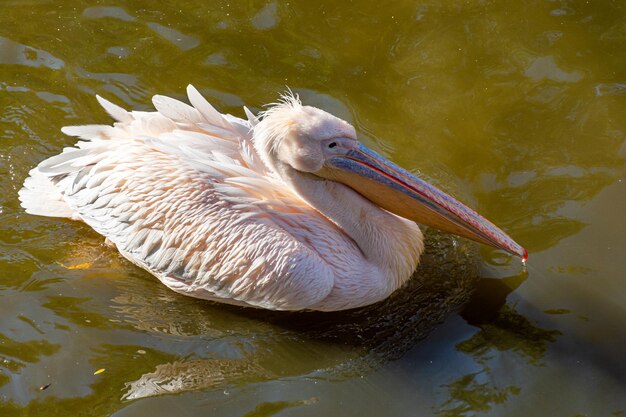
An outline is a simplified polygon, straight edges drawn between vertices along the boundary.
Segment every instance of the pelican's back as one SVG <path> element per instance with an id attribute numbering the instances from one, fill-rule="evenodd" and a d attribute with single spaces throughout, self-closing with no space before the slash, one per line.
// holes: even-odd
<path id="1" fill-rule="evenodd" d="M 352 259 L 359 255 L 358 248 L 329 221 L 304 203 L 267 170 L 254 149 L 251 131 L 258 120 L 247 111 L 248 121 L 219 113 L 192 87 L 188 87 L 188 94 L 193 107 L 170 98 L 156 95 L 153 101 L 158 112 L 129 112 L 101 98 L 100 103 L 117 122 L 113 126 L 103 125 L 74 126 L 63 128 L 64 133 L 82 138 L 77 144 L 44 161 L 32 170 L 20 193 L 22 205 L 28 213 L 82 220 L 113 243 L 126 258 L 149 271 L 174 290 L 191 296 L 236 304 L 276 309 L 304 309 L 317 303 L 329 294 L 333 286 L 333 272 L 319 253 L 305 242 L 323 235 L 324 245 L 335 250 L 336 255 Z"/>

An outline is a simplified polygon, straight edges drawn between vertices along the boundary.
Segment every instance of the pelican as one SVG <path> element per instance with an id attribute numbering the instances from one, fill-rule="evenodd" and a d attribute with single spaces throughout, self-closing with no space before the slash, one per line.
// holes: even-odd
<path id="1" fill-rule="evenodd" d="M 187 88 L 190 105 L 165 96 L 153 96 L 154 112 L 128 111 L 98 96 L 97 100 L 116 122 L 112 125 L 66 126 L 62 131 L 81 140 L 33 168 L 19 193 L 22 206 L 30 214 L 68 218 L 85 222 L 130 261 L 151 273 L 169 288 L 184 295 L 231 304 L 275 310 L 305 310 L 336 311 L 365 306 L 385 299 L 412 277 L 424 247 L 423 236 L 416 222 L 496 247 L 525 260 L 527 251 L 486 219 L 453 198 L 360 144 L 353 126 L 323 110 L 302 104 L 297 95 L 288 92 L 257 117 L 244 107 L 247 120 L 218 112 L 192 85 Z"/>

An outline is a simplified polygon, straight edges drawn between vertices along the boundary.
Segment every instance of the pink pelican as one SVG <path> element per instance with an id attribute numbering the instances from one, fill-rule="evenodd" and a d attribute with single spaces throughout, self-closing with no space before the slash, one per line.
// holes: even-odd
<path id="1" fill-rule="evenodd" d="M 21 203 L 28 213 L 82 220 L 99 233 L 127 259 L 150 272 L 172 290 L 193 297 L 238 305 L 277 310 L 305 310 L 336 311 L 364 306 L 383 300 L 405 283 L 416 269 L 424 244 L 417 222 L 500 248 L 525 260 L 528 253 L 497 227 L 461 203 L 365 147 L 350 124 L 318 108 L 302 105 L 298 97 L 288 93 L 257 118 L 245 107 L 247 121 L 215 110 L 192 85 L 186 89 L 191 106 L 163 95 L 152 98 L 157 112 L 128 111 L 100 97 L 96 98 L 117 122 L 112 125 L 67 126 L 62 131 L 81 140 L 41 163 L 31 171 L 20 193 Z"/>

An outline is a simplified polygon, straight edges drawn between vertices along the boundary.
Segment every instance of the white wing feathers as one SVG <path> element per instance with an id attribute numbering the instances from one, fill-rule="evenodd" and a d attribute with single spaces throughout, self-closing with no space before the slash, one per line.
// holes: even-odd
<path id="1" fill-rule="evenodd" d="M 19 197 L 23 206 L 27 213 L 38 215 L 54 217 L 64 217 L 71 218 L 73 214 L 73 210 L 67 204 L 58 188 L 52 183 L 48 177 L 40 172 L 35 168 L 29 172 L 29 177 L 25 180 L 23 188 L 19 192 Z"/>
<path id="2" fill-rule="evenodd" d="M 305 244 L 308 230 L 329 230 L 335 227 L 290 191 L 261 161 L 253 146 L 252 130 L 259 120 L 246 108 L 247 120 L 220 114 L 190 85 L 187 91 L 192 106 L 164 96 L 155 96 L 153 102 L 158 112 L 130 112 L 98 96 L 98 101 L 117 122 L 112 126 L 96 125 L 64 127 L 62 132 L 82 139 L 76 145 L 44 161 L 31 172 L 20 193 L 21 204 L 29 213 L 80 219 L 113 242 L 125 257 L 151 272 L 172 289 L 196 297 L 274 309 L 303 309 L 324 299 L 333 288 L 333 273 L 313 248 Z M 306 227 L 301 227 L 299 219 L 305 219 Z"/>
<path id="3" fill-rule="evenodd" d="M 190 102 L 194 107 L 205 119 L 210 124 L 216 126 L 220 126 L 228 128 L 223 117 L 193 86 L 189 85 L 187 88 L 187 92 Z"/>
<path id="4" fill-rule="evenodd" d="M 114 104 L 105 99 L 98 95 L 96 95 L 96 98 L 99 103 L 112 118 L 119 122 L 126 123 L 130 123 L 134 120 L 131 114 L 121 107 Z"/>

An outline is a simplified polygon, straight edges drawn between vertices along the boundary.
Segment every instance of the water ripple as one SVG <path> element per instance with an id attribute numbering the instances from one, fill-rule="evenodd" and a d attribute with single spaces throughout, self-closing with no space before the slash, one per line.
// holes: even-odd
<path id="1" fill-rule="evenodd" d="M 8 38 L 0 36 L 0 64 L 11 65 L 22 65 L 32 67 L 45 67 L 56 70 L 61 69 L 66 64 L 62 60 L 45 51 L 28 46 L 14 41 Z"/>

